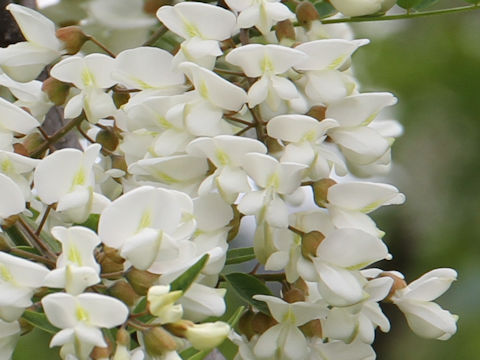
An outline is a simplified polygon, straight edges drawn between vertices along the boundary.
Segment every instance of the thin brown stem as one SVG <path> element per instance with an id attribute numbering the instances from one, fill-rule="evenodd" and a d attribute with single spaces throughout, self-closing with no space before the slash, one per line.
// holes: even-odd
<path id="1" fill-rule="evenodd" d="M 92 36 L 88 36 L 88 40 L 92 41 L 92 42 L 104 51 L 109 55 L 114 58 L 117 56 L 111 51 L 103 44 L 94 37 Z"/>
<path id="2" fill-rule="evenodd" d="M 42 229 L 46 222 L 48 216 L 52 208 L 51 204 L 50 206 L 49 204 L 46 210 L 36 231 L 35 232 L 36 235 L 39 236 L 42 230 Z"/>
<path id="3" fill-rule="evenodd" d="M 229 120 L 240 123 L 245 125 L 250 126 L 255 125 L 251 123 L 251 122 L 236 118 L 228 115 L 225 115 L 223 116 Z"/>
<path id="4" fill-rule="evenodd" d="M 266 135 L 265 132 L 265 124 L 258 114 L 257 113 L 256 109 L 253 109 L 249 108 L 249 110 L 253 117 L 256 131 L 257 135 L 257 139 L 263 142 L 265 142 Z"/>
<path id="5" fill-rule="evenodd" d="M 36 158 L 38 157 L 53 144 L 55 143 L 67 134 L 71 130 L 79 124 L 84 120 L 83 114 L 78 117 L 73 119 L 63 127 L 53 134 L 54 135 L 49 136 L 48 140 L 37 148 L 32 151 L 31 157 Z"/>
<path id="6" fill-rule="evenodd" d="M 161 25 L 160 28 L 155 31 L 151 36 L 143 45 L 144 46 L 151 46 L 167 32 L 168 30 L 165 26 Z"/>
<path id="7" fill-rule="evenodd" d="M 233 135 L 238 136 L 240 136 L 241 135 L 250 129 L 254 127 L 253 123 L 252 125 L 249 125 L 244 128 Z"/>
<path id="8" fill-rule="evenodd" d="M 55 261 L 49 259 L 27 251 L 16 248 L 12 248 L 9 252 L 15 255 L 42 263 L 50 267 L 54 268 L 56 265 Z"/>
<path id="9" fill-rule="evenodd" d="M 41 237 L 36 234 L 35 233 L 25 221 L 20 217 L 19 216 L 18 220 L 21 225 L 31 238 L 40 248 L 42 250 L 51 258 L 56 260 L 57 256 L 41 238 Z"/>

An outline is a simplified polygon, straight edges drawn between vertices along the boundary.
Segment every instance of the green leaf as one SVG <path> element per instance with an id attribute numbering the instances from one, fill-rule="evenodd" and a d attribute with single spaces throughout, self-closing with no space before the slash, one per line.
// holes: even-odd
<path id="1" fill-rule="evenodd" d="M 480 0 L 463 0 L 469 3 L 474 4 L 476 5 L 480 3 Z"/>
<path id="2" fill-rule="evenodd" d="M 15 248 L 23 251 L 38 255 L 41 255 L 39 251 L 36 249 L 30 246 L 16 246 Z"/>
<path id="3" fill-rule="evenodd" d="M 251 275 L 242 273 L 233 273 L 225 275 L 225 277 L 228 282 L 241 298 L 245 301 L 251 305 L 255 306 L 258 310 L 268 315 L 271 315 L 267 306 L 264 302 L 253 299 L 252 297 L 259 294 L 264 295 L 272 295 L 270 289 L 261 281 L 255 277 Z"/>
<path id="4" fill-rule="evenodd" d="M 414 10 L 424 10 L 434 5 L 440 1 L 438 0 L 421 0 L 420 3 L 414 6 Z"/>
<path id="5" fill-rule="evenodd" d="M 43 313 L 27 310 L 23 313 L 22 318 L 35 327 L 52 334 L 55 334 L 60 331 L 60 329 L 52 325 L 48 320 L 45 314 Z"/>
<path id="6" fill-rule="evenodd" d="M 181 290 L 185 292 L 190 286 L 194 281 L 201 271 L 205 265 L 209 258 L 209 254 L 206 254 L 186 271 L 172 282 L 170 285 L 170 291 Z"/>
<path id="7" fill-rule="evenodd" d="M 245 309 L 245 307 L 241 306 L 235 312 L 227 321 L 227 322 L 232 328 L 236 325 L 243 313 Z"/>
<path id="8" fill-rule="evenodd" d="M 325 1 L 321 0 L 314 3 L 314 6 L 317 11 L 319 15 L 320 19 L 326 18 L 334 15 L 338 12 L 331 4 L 329 1 Z"/>
<path id="9" fill-rule="evenodd" d="M 98 226 L 100 215 L 101 214 L 90 214 L 86 221 L 80 224 L 76 224 L 76 225 L 86 227 L 96 232 L 98 231 Z"/>
<path id="10" fill-rule="evenodd" d="M 398 0 L 396 4 L 403 8 L 409 10 L 407 9 L 411 9 L 419 5 L 422 1 L 423 0 Z"/>
<path id="11" fill-rule="evenodd" d="M 238 352 L 238 346 L 229 339 L 227 338 L 219 347 L 218 345 L 218 349 L 227 360 L 233 360 L 235 356 Z"/>
<path id="12" fill-rule="evenodd" d="M 249 261 L 253 259 L 255 259 L 254 249 L 253 247 L 249 247 L 247 248 L 240 248 L 232 249 L 227 252 L 226 261 L 225 265 L 228 265 L 237 264 Z"/>

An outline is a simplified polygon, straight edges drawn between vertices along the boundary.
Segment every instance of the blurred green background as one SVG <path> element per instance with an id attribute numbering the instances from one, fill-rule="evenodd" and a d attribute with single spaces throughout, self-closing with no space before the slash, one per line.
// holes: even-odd
<path id="1" fill-rule="evenodd" d="M 396 309 L 386 309 L 392 319 L 392 331 L 385 336 L 379 336 L 376 347 L 379 360 L 454 359 L 480 359 L 480 343 L 477 339 L 480 329 L 480 282 L 477 278 L 480 273 L 480 10 L 466 13 L 355 26 L 357 37 L 370 37 L 371 43 L 358 51 L 354 56 L 355 72 L 362 85 L 362 91 L 391 91 L 400 99 L 392 114 L 404 127 L 404 135 L 396 141 L 393 147 L 394 168 L 388 181 L 393 182 L 408 197 L 405 205 L 380 210 L 376 217 L 379 227 L 388 233 L 385 238 L 395 259 L 383 265 L 385 269 L 397 269 L 403 272 L 409 281 L 436 267 L 452 267 L 458 271 L 458 280 L 438 302 L 445 308 L 460 316 L 457 334 L 445 342 L 422 339 L 410 332 L 403 318 Z M 462 1 L 439 1 L 440 8 L 467 5 Z"/>
<path id="2" fill-rule="evenodd" d="M 421 339 L 410 332 L 401 314 L 394 307 L 385 307 L 392 324 L 392 331 L 385 336 L 379 335 L 375 345 L 379 360 L 456 359 L 474 360 L 480 357 L 480 342 L 476 340 L 480 330 L 480 283 L 477 279 L 480 273 L 480 10 L 473 12 L 407 20 L 355 25 L 357 37 L 368 37 L 372 42 L 354 54 L 355 73 L 362 84 L 362 91 L 392 91 L 399 99 L 393 114 L 404 126 L 405 134 L 395 142 L 393 149 L 395 165 L 388 181 L 395 184 L 408 197 L 405 205 L 381 209 L 375 216 L 380 228 L 386 231 L 385 239 L 395 259 L 381 266 L 386 269 L 397 269 L 403 272 L 410 282 L 429 270 L 439 267 L 453 267 L 459 272 L 458 280 L 438 302 L 459 317 L 457 334 L 446 342 Z M 22 339 L 15 355 L 14 360 L 41 359 L 55 359 L 59 348 L 47 351 L 48 335 L 39 331 Z M 467 4 L 462 1 L 439 1 L 440 8 Z M 37 336 L 43 337 L 39 343 L 30 341 Z"/>

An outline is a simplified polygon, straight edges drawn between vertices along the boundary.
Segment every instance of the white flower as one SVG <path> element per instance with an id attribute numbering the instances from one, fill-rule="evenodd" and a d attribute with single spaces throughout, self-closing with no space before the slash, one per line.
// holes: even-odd
<path id="1" fill-rule="evenodd" d="M 155 95 L 172 95 L 180 93 L 184 88 L 184 83 L 185 79 L 182 73 L 174 70 L 172 64 L 173 56 L 165 50 L 151 47 L 137 47 L 139 48 L 130 49 L 120 52 L 115 59 L 116 65 L 115 69 L 112 74 L 113 79 L 130 89 L 137 89 L 155 91 Z"/>
<path id="2" fill-rule="evenodd" d="M 355 341 L 349 344 L 344 343 L 343 341 L 334 341 L 323 342 L 323 340 L 318 338 L 313 338 L 309 344 L 310 352 L 309 360 L 376 360 L 376 355 L 371 346 L 360 341 Z"/>
<path id="3" fill-rule="evenodd" d="M 206 350 L 211 349 L 221 344 L 227 337 L 231 329 L 227 323 L 219 321 L 214 322 L 197 324 L 187 328 L 185 335 L 192 345 L 194 347 L 199 350 Z"/>
<path id="4" fill-rule="evenodd" d="M 32 304 L 31 298 L 35 290 L 42 286 L 45 277 L 48 273 L 48 269 L 42 265 L 14 256 L 0 252 L 0 318 L 9 321 L 16 320 L 23 313 L 24 309 Z"/>
<path id="5" fill-rule="evenodd" d="M 372 14 L 382 11 L 384 12 L 388 10 L 395 4 L 396 0 L 331 0 L 331 2 L 334 7 L 345 15 L 351 17 L 356 16 L 360 16 Z"/>
<path id="6" fill-rule="evenodd" d="M 149 312 L 156 317 L 156 322 L 158 321 L 161 325 L 178 321 L 183 317 L 183 309 L 181 304 L 174 304 L 183 294 L 183 292 L 179 290 L 175 291 L 170 291 L 170 285 L 157 285 L 149 288 L 147 295 L 148 305 Z"/>
<path id="7" fill-rule="evenodd" d="M 98 156 L 101 146 L 98 144 L 92 144 L 83 152 L 79 150 L 70 148 L 58 150 L 41 160 L 36 169 L 34 175 L 35 188 L 40 199 L 46 204 L 50 204 L 57 203 L 56 211 L 64 212 L 72 221 L 79 223 L 85 221 L 91 211 L 95 208 L 97 203 L 102 209 L 109 201 L 102 195 L 93 192 L 95 184 L 94 174 L 92 170 L 95 161 Z M 55 179 L 54 183 L 51 179 Z"/>
<path id="8" fill-rule="evenodd" d="M 352 182 L 348 183 L 339 183 L 328 188 L 326 208 L 327 207 L 333 223 L 338 228 L 355 228 L 380 237 L 385 234 L 377 228 L 375 223 L 367 214 L 384 205 L 401 204 L 405 201 L 405 196 L 401 193 L 394 186 L 386 184 L 365 182 Z"/>
<path id="9" fill-rule="evenodd" d="M 286 78 L 279 75 L 284 73 L 297 64 L 305 60 L 306 56 L 303 52 L 288 47 L 271 44 L 265 45 L 255 44 L 249 44 L 232 50 L 226 57 L 227 61 L 242 68 L 245 74 L 250 77 L 260 77 L 260 79 L 251 86 L 248 92 L 248 103 L 251 108 L 261 103 L 266 100 L 270 108 L 275 111 L 278 107 L 279 99 L 288 100 L 292 100 L 299 97 L 298 91 L 293 83 Z"/>
<path id="10" fill-rule="evenodd" d="M 99 235 L 103 243 L 109 246 L 120 250 L 121 256 L 128 260 L 138 269 L 147 270 L 157 261 L 175 260 L 179 254 L 179 241 L 188 238 L 195 229 L 195 222 L 189 219 L 193 211 L 192 201 L 186 194 L 170 190 L 146 186 L 142 186 L 125 194 L 114 201 L 102 212 L 99 223 Z"/>
<path id="11" fill-rule="evenodd" d="M 248 153 L 253 152 L 265 154 L 267 150 L 264 144 L 257 140 L 242 137 L 227 135 L 220 135 L 213 138 L 198 138 L 189 143 L 186 149 L 187 153 L 196 156 L 203 155 L 209 159 L 216 168 L 215 172 L 204 180 L 199 189 L 199 194 L 205 194 L 216 187 L 226 202 L 233 203 L 237 198 L 239 193 L 250 190 L 247 176 L 241 167 L 243 156 Z"/>
<path id="12" fill-rule="evenodd" d="M 45 285 L 50 287 L 65 288 L 67 292 L 73 295 L 82 293 L 85 288 L 100 282 L 100 266 L 96 261 L 94 257 L 94 248 L 101 243 L 96 233 L 87 228 L 77 226 L 69 228 L 58 226 L 51 230 L 52 235 L 62 244 L 62 252 L 57 260 L 56 269 L 50 272 L 45 279 Z"/>
<path id="13" fill-rule="evenodd" d="M 273 25 L 280 21 L 288 19 L 293 19 L 295 16 L 288 8 L 278 0 L 226 0 L 227 5 L 232 9 L 240 13 L 237 19 L 237 23 L 240 28 L 249 28 L 255 26 L 263 35 L 267 35 Z"/>
<path id="14" fill-rule="evenodd" d="M 16 80 L 24 82 L 33 80 L 38 76 L 45 66 L 49 64 L 62 55 L 62 45 L 60 40 L 55 36 L 55 24 L 50 20 L 39 13 L 26 7 L 15 4 L 10 4 L 5 8 L 9 10 L 19 26 L 24 36 L 27 41 L 10 45 L 6 48 L 0 48 L 0 67 L 7 75 Z"/>
<path id="15" fill-rule="evenodd" d="M 129 312 L 127 306 L 119 300 L 105 295 L 90 293 L 85 293 L 75 296 L 64 293 L 55 293 L 44 296 L 41 302 L 46 315 L 50 323 L 61 329 L 52 339 L 50 343 L 50 347 L 75 343 L 76 356 L 81 359 L 86 358 L 94 346 L 105 347 L 107 346 L 100 328 L 111 328 L 119 325 L 126 321 Z"/>
<path id="16" fill-rule="evenodd" d="M 183 2 L 172 6 L 165 5 L 159 8 L 157 12 L 158 19 L 171 31 L 185 39 L 182 43 L 180 50 L 177 54 L 175 60 L 177 64 L 185 61 L 189 61 L 197 63 L 202 66 L 209 69 L 213 68 L 216 57 L 223 53 L 218 42 L 230 38 L 235 31 L 235 17 L 232 12 L 215 5 L 195 2 Z"/>
<path id="17" fill-rule="evenodd" d="M 0 360 L 10 360 L 18 340 L 20 336 L 21 329 L 19 324 L 17 321 L 11 322 L 6 322 L 0 319 Z"/>
<path id="18" fill-rule="evenodd" d="M 307 341 L 305 337 L 298 327 L 312 320 L 323 317 L 322 307 L 318 305 L 305 302 L 295 302 L 290 304 L 276 297 L 263 295 L 254 295 L 254 299 L 266 302 L 273 317 L 278 323 L 278 324 L 270 328 L 260 336 L 254 348 L 254 354 L 260 359 L 268 359 L 275 358 L 287 360 L 292 360 L 296 359 L 301 360 L 305 359 L 308 353 Z"/>
<path id="19" fill-rule="evenodd" d="M 0 149 L 10 151 L 12 150 L 13 137 L 14 133 L 29 134 L 34 129 L 40 125 L 38 121 L 27 112 L 15 105 L 0 97 L 0 114 L 2 115 L 0 118 Z"/>
<path id="20" fill-rule="evenodd" d="M 456 323 L 458 316 L 452 314 L 448 311 L 443 309 L 437 304 L 432 301 L 443 294 L 457 278 L 457 274 L 455 270 L 447 268 L 441 268 L 430 271 L 411 283 L 407 287 L 401 288 L 396 290 L 391 299 L 405 315 L 409 326 L 416 334 L 423 337 L 441 340 L 448 340 L 457 330 Z"/>
<path id="21" fill-rule="evenodd" d="M 55 65 L 50 72 L 51 76 L 61 81 L 74 84 L 81 92 L 70 99 L 65 106 L 64 114 L 66 118 L 73 118 L 78 116 L 84 109 L 87 120 L 92 123 L 96 123 L 100 119 L 113 114 L 116 110 L 110 95 L 103 90 L 115 85 L 116 81 L 112 79 L 111 74 L 115 66 L 115 60 L 107 55 L 99 54 L 91 54 L 84 57 L 78 56 L 71 56 L 64 59 Z"/>

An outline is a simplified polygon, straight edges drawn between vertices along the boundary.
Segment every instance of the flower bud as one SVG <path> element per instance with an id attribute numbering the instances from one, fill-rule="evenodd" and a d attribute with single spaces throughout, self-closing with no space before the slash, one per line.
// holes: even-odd
<path id="1" fill-rule="evenodd" d="M 251 322 L 251 327 L 253 331 L 257 334 L 262 334 L 277 323 L 272 317 L 268 316 L 263 313 L 259 312 L 257 313 L 256 313 Z"/>
<path id="2" fill-rule="evenodd" d="M 104 246 L 103 248 L 103 252 L 100 252 L 96 257 L 97 262 L 101 265 L 102 273 L 105 274 L 113 273 L 122 272 L 124 267 L 123 264 L 125 260 L 119 254 L 118 250 Z M 121 278 L 121 274 L 117 276 L 112 276 L 111 279 Z"/>
<path id="3" fill-rule="evenodd" d="M 161 327 L 154 327 L 147 330 L 143 331 L 143 336 L 144 340 L 145 348 L 148 354 L 153 357 L 160 356 L 167 352 L 177 350 L 177 344 L 175 340 L 170 333 Z"/>
<path id="4" fill-rule="evenodd" d="M 117 135 L 111 128 L 108 127 L 99 131 L 96 137 L 96 142 L 102 145 L 102 147 L 110 151 L 114 151 L 117 147 L 119 143 L 119 139 Z"/>
<path id="5" fill-rule="evenodd" d="M 321 322 L 319 319 L 315 319 L 306 323 L 299 327 L 299 328 L 305 336 L 312 338 L 313 337 L 323 338 Z"/>
<path id="6" fill-rule="evenodd" d="M 109 359 L 111 354 L 112 354 L 112 347 L 108 341 L 106 342 L 110 345 L 107 347 L 101 347 L 95 346 L 91 352 L 89 357 L 93 360 Z"/>
<path id="7" fill-rule="evenodd" d="M 3 219 L 2 227 L 5 229 L 6 229 L 14 225 L 17 221 L 19 216 L 16 214 L 14 215 L 12 215 L 7 218 Z"/>
<path id="8" fill-rule="evenodd" d="M 52 101 L 56 106 L 60 106 L 64 104 L 66 100 L 69 93 L 70 88 L 70 84 L 64 82 L 52 77 L 50 77 L 43 81 L 42 87 L 42 91 L 46 93 L 50 101 Z"/>
<path id="9" fill-rule="evenodd" d="M 122 301 L 128 306 L 133 306 L 137 302 L 138 296 L 132 287 L 126 280 L 121 280 L 116 282 L 111 286 L 107 289 L 107 293 L 112 296 Z"/>
<path id="10" fill-rule="evenodd" d="M 129 346 L 130 344 L 130 340 L 131 340 L 129 332 L 125 329 L 124 328 L 120 328 L 117 332 L 116 336 L 116 340 L 117 344 L 125 346 Z"/>
<path id="11" fill-rule="evenodd" d="M 227 323 L 219 321 L 215 321 L 217 322 L 210 323 L 194 324 L 196 325 L 187 328 L 185 334 L 186 338 L 189 340 L 193 347 L 199 350 L 206 350 L 214 348 L 218 346 L 225 340 L 228 335 L 230 331 L 230 327 Z"/>
<path id="12" fill-rule="evenodd" d="M 128 92 L 124 92 L 114 91 L 113 94 L 112 98 L 115 106 L 118 109 L 120 109 L 122 105 L 126 104 L 128 102 L 130 98 L 130 94 Z"/>
<path id="13" fill-rule="evenodd" d="M 0 251 L 6 252 L 10 251 L 11 247 L 9 244 L 8 239 L 2 235 L 0 235 Z"/>
<path id="14" fill-rule="evenodd" d="M 331 186 L 335 185 L 336 183 L 335 181 L 329 178 L 324 178 L 313 183 L 312 187 L 314 195 L 314 200 L 317 205 L 321 207 L 325 207 L 328 202 L 327 198 L 328 190 Z"/>
<path id="15" fill-rule="evenodd" d="M 312 21 L 319 19 L 319 15 L 318 12 L 313 4 L 309 1 L 304 1 L 297 5 L 296 10 L 296 16 L 299 22 L 302 26 L 308 26 L 310 25 Z"/>
<path id="16" fill-rule="evenodd" d="M 42 135 L 38 133 L 32 133 L 27 135 L 24 139 L 22 143 L 23 147 L 27 152 L 28 155 L 32 154 L 35 151 L 41 147 L 45 142 L 45 141 Z"/>
<path id="17" fill-rule="evenodd" d="M 126 275 L 127 279 L 132 286 L 136 293 L 142 296 L 147 295 L 148 290 L 158 279 L 160 275 L 151 273 L 145 270 L 139 270 L 133 267 L 129 269 Z"/>
<path id="18" fill-rule="evenodd" d="M 385 298 L 385 301 L 391 301 L 391 299 L 394 294 L 397 290 L 402 289 L 407 287 L 407 285 L 406 281 L 402 278 L 390 272 L 383 272 L 378 276 L 381 277 L 389 277 L 393 279 L 394 280 L 391 288 L 388 294 Z"/>
<path id="19" fill-rule="evenodd" d="M 300 289 L 293 287 L 292 287 L 287 290 L 283 292 L 283 296 L 282 297 L 285 301 L 289 303 L 293 303 L 301 301 L 305 301 L 305 296 L 304 292 Z"/>
<path id="20" fill-rule="evenodd" d="M 91 38 L 85 34 L 79 26 L 68 26 L 57 29 L 56 34 L 57 38 L 61 40 L 64 44 L 65 49 L 67 50 L 67 54 L 72 55 L 78 53 L 85 42 Z"/>
<path id="21" fill-rule="evenodd" d="M 13 151 L 18 154 L 24 156 L 29 156 L 29 154 L 25 146 L 21 143 L 16 143 L 14 144 L 13 145 Z"/>
<path id="22" fill-rule="evenodd" d="M 288 39 L 295 40 L 296 36 L 294 27 L 291 21 L 287 19 L 288 20 L 284 20 L 277 23 L 275 29 L 275 33 L 278 40 L 280 41 L 284 39 Z"/>
<path id="23" fill-rule="evenodd" d="M 151 314 L 159 318 L 162 323 L 170 323 L 179 321 L 183 315 L 183 308 L 181 304 L 173 305 L 182 296 L 184 292 L 179 290 L 170 292 L 170 286 L 166 285 L 159 285 L 157 286 L 152 286 L 148 291 L 147 297 L 148 301 L 148 308 Z"/>
<path id="24" fill-rule="evenodd" d="M 321 121 L 325 119 L 326 117 L 326 112 L 327 108 L 324 106 L 318 105 L 314 105 L 316 106 L 312 106 L 306 114 L 307 115 L 316 119 L 319 121 Z"/>
<path id="25" fill-rule="evenodd" d="M 317 231 L 312 231 L 307 233 L 302 236 L 302 242 L 301 251 L 304 258 L 308 259 L 311 257 L 315 257 L 317 252 L 317 249 L 320 244 L 325 238 L 325 237 L 321 232 Z"/>
<path id="26" fill-rule="evenodd" d="M 249 340 L 256 334 L 252 328 L 252 321 L 255 315 L 255 313 L 251 310 L 249 310 L 243 314 L 240 318 L 238 324 L 238 328 L 241 334 L 245 335 Z"/>

